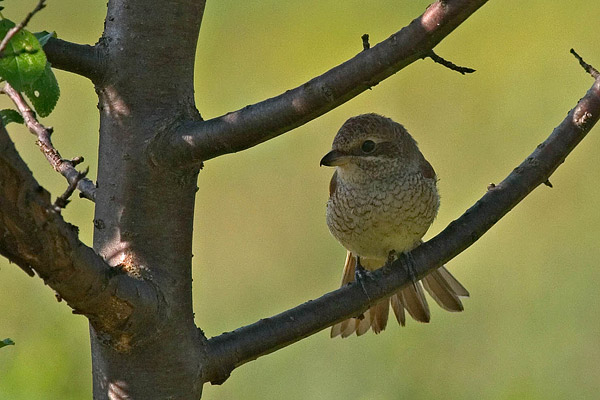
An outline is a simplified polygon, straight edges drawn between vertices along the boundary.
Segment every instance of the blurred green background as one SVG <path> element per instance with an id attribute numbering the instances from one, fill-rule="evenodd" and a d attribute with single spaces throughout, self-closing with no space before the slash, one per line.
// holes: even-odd
<path id="1" fill-rule="evenodd" d="M 195 222 L 194 300 L 197 323 L 210 337 L 272 315 L 337 288 L 346 251 L 328 234 L 324 217 L 330 169 L 319 168 L 319 159 L 327 152 L 338 127 L 351 115 L 377 111 L 406 125 L 440 176 L 441 210 L 427 238 L 440 231 L 481 196 L 490 182 L 499 182 L 545 138 L 593 83 L 568 52 L 574 46 L 587 61 L 600 67 L 600 10 L 595 0 L 561 1 L 491 1 L 475 14 L 436 49 L 439 55 L 478 71 L 465 77 L 426 60 L 417 62 L 348 103 L 294 131 L 247 151 L 209 161 L 200 175 Z M 448 314 L 435 307 L 429 326 L 410 322 L 405 329 L 392 324 L 383 334 L 332 340 L 325 331 L 237 369 L 223 386 L 206 385 L 203 399 L 436 399 L 533 399 L 596 398 L 600 390 L 600 272 L 598 180 L 600 127 L 596 127 L 551 178 L 554 188 L 539 187 L 480 240 L 448 265 L 451 271 L 469 288 L 472 297 L 465 301 L 465 313 Z M 360 35 L 369 32 L 372 45 L 388 37 L 423 12 L 429 1 L 303 1 L 208 1 L 199 41 L 196 72 L 196 99 L 203 118 L 211 118 L 291 89 L 351 57 L 362 49 Z M 91 399 L 91 373 L 86 320 L 55 300 L 53 291 L 2 258 L 0 265 L 0 338 L 11 337 L 17 344 L 0 350 L 0 399 Z M 55 112 L 43 122 L 55 127 L 54 142 L 65 157 L 83 155 L 95 180 L 98 124 L 97 101 L 91 84 L 83 78 L 58 71 L 62 97 Z M 30 24 L 32 30 L 55 30 L 62 39 L 93 44 L 102 32 L 105 1 L 65 0 L 51 3 Z M 53 172 L 24 128 L 10 125 L 10 134 L 39 181 L 56 196 L 66 188 L 62 177 Z M 63 212 L 67 220 L 81 227 L 81 239 L 91 245 L 93 207 L 87 200 L 76 200 Z M 19 21 L 37 0 L 7 0 L 4 15 Z"/>

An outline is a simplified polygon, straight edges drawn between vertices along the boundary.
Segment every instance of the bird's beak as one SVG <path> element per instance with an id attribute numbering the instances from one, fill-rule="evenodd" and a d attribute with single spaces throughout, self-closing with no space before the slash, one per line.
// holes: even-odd
<path id="1" fill-rule="evenodd" d="M 346 164 L 350 161 L 350 156 L 338 150 L 332 150 L 323 157 L 320 162 L 320 166 L 340 166 Z"/>

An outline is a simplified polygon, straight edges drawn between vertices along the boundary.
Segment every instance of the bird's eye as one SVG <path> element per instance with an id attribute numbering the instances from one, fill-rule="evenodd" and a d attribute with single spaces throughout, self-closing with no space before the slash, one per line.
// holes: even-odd
<path id="1" fill-rule="evenodd" d="M 366 154 L 372 153 L 375 149 L 376 148 L 376 144 L 374 141 L 370 140 L 367 140 L 362 143 L 361 148 L 362 152 Z"/>

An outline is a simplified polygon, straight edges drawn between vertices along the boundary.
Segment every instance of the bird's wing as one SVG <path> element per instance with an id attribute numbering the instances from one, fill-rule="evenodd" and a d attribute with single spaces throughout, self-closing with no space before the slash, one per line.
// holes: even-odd
<path id="1" fill-rule="evenodd" d="M 329 192 L 330 198 L 332 195 L 335 191 L 337 187 L 337 170 L 336 170 L 333 175 L 330 181 L 329 188 Z"/>

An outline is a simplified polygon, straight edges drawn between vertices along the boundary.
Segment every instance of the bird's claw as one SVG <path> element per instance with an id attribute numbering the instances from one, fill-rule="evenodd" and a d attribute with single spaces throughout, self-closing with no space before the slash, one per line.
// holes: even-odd
<path id="1" fill-rule="evenodd" d="M 360 262 L 360 257 L 356 257 L 355 276 L 355 280 L 361 287 L 363 292 L 367 298 L 370 304 L 371 303 L 371 299 L 367 291 L 365 286 L 365 282 L 369 279 L 371 279 L 369 272 L 364 268 Z"/>
<path id="2" fill-rule="evenodd" d="M 415 264 L 413 256 L 410 252 L 405 252 L 399 253 L 393 250 L 388 254 L 388 258 L 386 262 L 385 266 L 391 265 L 394 261 L 399 260 L 401 264 L 409 276 L 410 280 L 414 283 L 416 283 L 417 279 L 415 270 L 414 265 Z"/>
<path id="3" fill-rule="evenodd" d="M 410 279 L 413 283 L 417 282 L 416 272 L 414 267 L 415 263 L 414 259 L 411 253 L 410 252 L 406 253 L 402 252 L 399 258 L 399 259 L 403 267 L 404 267 L 408 274 Z"/>

